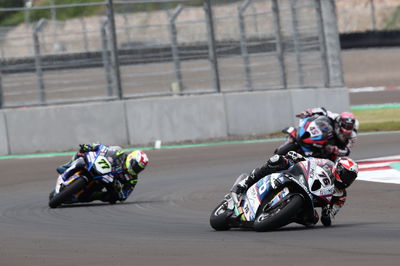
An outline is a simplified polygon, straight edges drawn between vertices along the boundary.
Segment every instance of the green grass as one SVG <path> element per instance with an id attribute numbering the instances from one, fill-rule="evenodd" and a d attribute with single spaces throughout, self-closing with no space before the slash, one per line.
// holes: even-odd
<path id="1" fill-rule="evenodd" d="M 388 109 L 383 109 L 361 110 L 354 110 L 352 111 L 356 116 L 360 123 L 359 132 L 380 131 L 391 131 L 400 130 L 400 108 L 390 108 Z"/>
<path id="2" fill-rule="evenodd" d="M 97 0 L 57 0 L 56 5 L 72 4 L 77 3 L 99 3 L 99 5 L 82 7 L 60 8 L 56 9 L 56 19 L 60 21 L 64 21 L 72 18 L 85 17 L 99 15 L 104 15 L 106 12 L 106 8 L 103 1 Z M 150 12 L 158 10 L 174 8 L 182 2 L 163 2 L 161 3 L 147 3 L 125 4 L 119 4 L 114 6 L 115 12 L 119 13 L 146 12 Z M 25 21 L 25 12 L 21 11 L 19 12 L 12 12 L 0 14 L 0 26 L 15 26 Z M 31 10 L 29 13 L 29 21 L 34 22 L 38 21 L 42 18 L 47 19 L 51 19 L 51 8 L 44 10 Z M 213 4 L 224 4 L 241 1 L 242 0 L 213 0 Z M 185 5 L 201 6 L 203 4 L 203 0 L 193 0 L 185 3 Z M 47 1 L 42 1 L 38 4 L 35 4 L 35 7 L 44 6 L 51 6 L 51 0 L 45 0 Z"/>
<path id="3" fill-rule="evenodd" d="M 105 8 L 104 5 L 99 4 L 99 6 L 80 7 L 64 8 L 56 10 L 57 14 L 56 15 L 57 20 L 61 20 L 61 21 L 73 18 L 91 16 L 101 14 L 105 12 Z M 25 18 L 25 14 L 24 10 L 19 12 L 15 12 L 7 16 L 0 21 L 0 26 L 12 26 L 17 25 L 24 22 Z M 47 19 L 51 19 L 51 9 L 47 9 L 43 10 L 33 10 L 29 11 L 29 21 L 32 22 L 38 21 L 42 18 Z M 87 3 L 100 2 L 97 0 L 87 0 L 83 1 L 75 0 L 57 0 L 57 5 L 69 4 L 78 3 Z M 44 6 L 50 6 L 52 1 L 45 1 L 35 6 L 35 7 Z"/>

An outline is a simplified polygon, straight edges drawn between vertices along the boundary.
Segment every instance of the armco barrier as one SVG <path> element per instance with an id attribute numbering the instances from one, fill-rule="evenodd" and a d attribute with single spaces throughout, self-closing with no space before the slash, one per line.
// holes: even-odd
<path id="1" fill-rule="evenodd" d="M 140 99 L 135 100 L 61 106 L 39 107 L 3 110 L 0 114 L 0 155 L 66 151 L 76 149 L 79 143 L 101 142 L 106 144 L 123 146 L 148 144 L 158 140 L 164 142 L 173 142 L 189 140 L 204 140 L 235 135 L 253 135 L 264 134 L 278 131 L 285 127 L 296 123 L 295 114 L 307 108 L 323 106 L 335 112 L 349 110 L 349 101 L 348 90 L 344 88 L 336 89 L 313 89 L 246 92 L 188 96 L 183 96 Z"/>
<path id="2" fill-rule="evenodd" d="M 57 151 L 63 151 L 76 149 L 79 143 L 90 143 L 96 141 L 111 144 L 127 145 L 127 137 L 126 124 L 124 112 L 124 106 L 120 103 L 111 103 L 99 104 L 86 104 L 51 107 L 41 107 L 13 110 L 7 110 L 6 114 L 10 151 L 11 154 L 16 154 Z"/>
<path id="3" fill-rule="evenodd" d="M 128 141 L 132 144 L 141 143 L 149 143 L 157 140 L 168 141 L 166 142 L 189 140 L 199 140 L 227 136 L 226 122 L 226 118 L 222 94 L 213 94 L 214 95 L 172 97 L 135 100 L 126 101 L 126 108 L 128 124 L 128 129 L 130 137 Z"/>

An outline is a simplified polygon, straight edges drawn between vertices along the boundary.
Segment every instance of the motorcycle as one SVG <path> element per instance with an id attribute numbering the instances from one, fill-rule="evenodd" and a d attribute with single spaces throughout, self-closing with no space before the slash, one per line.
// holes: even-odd
<path id="1" fill-rule="evenodd" d="M 336 155 L 329 154 L 325 151 L 324 147 L 332 141 L 334 132 L 328 117 L 323 116 L 313 116 L 300 119 L 298 128 L 289 127 L 282 130 L 282 132 L 288 134 L 287 141 L 275 150 L 275 154 L 284 155 L 291 151 L 295 151 L 307 157 L 311 157 L 326 158 L 332 160 L 336 160 Z"/>
<path id="2" fill-rule="evenodd" d="M 274 230 L 294 222 L 307 226 L 313 225 L 315 208 L 327 205 L 330 201 L 335 190 L 333 182 L 322 168 L 316 164 L 315 159 L 312 158 L 295 164 L 287 170 L 265 176 L 252 186 L 243 194 L 238 199 L 235 193 L 230 193 L 226 195 L 224 199 L 212 212 L 210 218 L 210 223 L 211 227 L 218 231 L 234 228 L 251 228 L 257 231 L 265 231 Z M 237 178 L 234 186 L 246 177 L 245 173 Z"/>
<path id="3" fill-rule="evenodd" d="M 70 177 L 66 177 L 62 174 L 58 177 L 55 188 L 49 195 L 49 208 L 55 208 L 63 204 L 71 204 L 81 202 L 85 202 L 84 198 L 86 198 L 96 191 L 100 191 L 105 189 L 105 184 L 111 184 L 114 180 L 113 175 L 121 172 L 123 170 L 114 170 L 110 161 L 107 157 L 107 153 L 109 149 L 106 146 L 102 145 L 96 151 L 88 152 L 81 157 L 74 161 L 71 165 L 75 171 Z"/>

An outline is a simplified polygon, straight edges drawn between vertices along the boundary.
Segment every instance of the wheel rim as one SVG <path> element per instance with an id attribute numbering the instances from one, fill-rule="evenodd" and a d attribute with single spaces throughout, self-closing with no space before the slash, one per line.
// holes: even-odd
<path id="1" fill-rule="evenodd" d="M 262 213 L 258 216 L 257 221 L 260 222 L 265 220 L 272 216 L 273 216 L 280 212 L 291 200 L 291 198 L 288 198 L 273 208 L 268 210 L 267 211 Z"/>
<path id="2" fill-rule="evenodd" d="M 224 203 L 222 204 L 218 207 L 214 213 L 215 216 L 218 216 L 226 212 L 226 204 Z"/>

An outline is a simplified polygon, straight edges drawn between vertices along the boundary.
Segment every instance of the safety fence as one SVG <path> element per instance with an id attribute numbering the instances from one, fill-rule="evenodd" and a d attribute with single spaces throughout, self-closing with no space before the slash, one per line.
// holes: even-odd
<path id="1" fill-rule="evenodd" d="M 343 86 L 336 18 L 333 0 L 256 0 L 234 1 L 228 4 L 219 4 L 209 0 L 204 0 L 202 6 L 192 6 L 188 0 L 175 1 L 161 0 L 113 1 L 109 0 L 83 4 L 56 5 L 43 7 L 0 8 L 0 12 L 25 12 L 25 23 L 0 29 L 0 107 L 12 107 L 133 98 L 156 96 L 197 94 L 239 91 L 274 90 L 294 88 L 326 88 Z M 62 21 L 58 14 L 69 10 L 96 6 L 101 11 L 96 14 Z M 159 10 L 150 12 L 136 11 L 137 5 L 145 6 L 156 3 L 170 3 Z M 46 11 L 52 16 L 34 21 L 30 18 L 35 11 Z"/>

